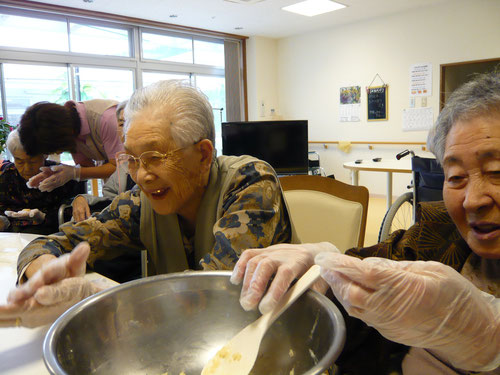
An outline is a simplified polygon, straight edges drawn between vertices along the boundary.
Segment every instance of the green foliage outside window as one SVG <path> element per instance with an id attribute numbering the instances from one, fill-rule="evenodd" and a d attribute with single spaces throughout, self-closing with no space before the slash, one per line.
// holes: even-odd
<path id="1" fill-rule="evenodd" d="M 0 118 L 0 153 L 3 153 L 5 150 L 6 141 L 9 134 L 14 128 L 9 124 L 5 118 L 1 117 Z"/>
<path id="2" fill-rule="evenodd" d="M 80 101 L 85 101 L 98 98 L 105 99 L 107 98 L 107 94 L 103 92 L 90 84 L 84 84 L 81 86 L 80 97 Z M 51 94 L 54 95 L 59 95 L 55 101 L 55 103 L 59 104 L 63 104 L 70 99 L 69 91 L 67 85 L 64 84 L 53 90 Z"/>

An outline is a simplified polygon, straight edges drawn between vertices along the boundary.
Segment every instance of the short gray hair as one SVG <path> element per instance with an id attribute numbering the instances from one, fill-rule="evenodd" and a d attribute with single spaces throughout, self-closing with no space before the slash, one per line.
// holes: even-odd
<path id="1" fill-rule="evenodd" d="M 203 139 L 209 139 L 215 146 L 215 132 L 213 110 L 206 96 L 199 90 L 193 87 L 184 81 L 178 80 L 168 80 L 164 81 L 159 81 L 136 91 L 129 100 L 125 109 L 125 115 L 126 119 L 125 128 L 125 134 L 128 129 L 131 120 L 143 109 L 148 107 L 152 110 L 158 110 L 158 115 L 168 117 L 170 124 L 171 134 L 178 147 L 183 147 L 193 144 Z"/>
<path id="2" fill-rule="evenodd" d="M 427 145 L 429 149 L 436 157 L 438 161 L 442 164 L 445 151 L 446 138 L 451 129 L 456 122 L 463 120 L 467 121 L 476 118 L 485 116 L 500 115 L 500 71 L 477 75 L 474 79 L 455 90 L 450 96 L 444 107 L 439 115 L 435 124 L 429 132 L 427 140 Z"/>
<path id="3" fill-rule="evenodd" d="M 9 134 L 6 143 L 6 145 L 9 151 L 13 156 L 17 151 L 21 151 L 25 152 L 20 139 L 19 133 L 17 129 L 13 129 Z"/>
<path id="4" fill-rule="evenodd" d="M 119 119 L 121 112 L 123 112 L 128 102 L 128 100 L 124 100 L 117 104 L 116 111 L 116 118 Z"/>

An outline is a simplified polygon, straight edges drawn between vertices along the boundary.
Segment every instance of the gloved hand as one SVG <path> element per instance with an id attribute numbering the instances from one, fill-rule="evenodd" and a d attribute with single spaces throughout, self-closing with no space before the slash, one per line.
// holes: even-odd
<path id="1" fill-rule="evenodd" d="M 53 322 L 57 317 L 74 304 L 87 297 L 113 285 L 105 280 L 98 280 L 90 281 L 83 277 L 85 273 L 86 263 L 90 250 L 88 243 L 82 242 L 69 254 L 62 255 L 58 258 L 44 264 L 26 283 L 11 291 L 7 299 L 8 304 L 0 307 L 0 326 L 7 326 L 22 325 L 26 327 L 33 327 Z"/>
<path id="2" fill-rule="evenodd" d="M 54 174 L 54 173 L 50 167 L 44 167 L 40 167 L 41 172 L 34 176 L 29 179 L 26 184 L 28 188 L 38 188 L 40 183 L 47 178 Z"/>
<path id="3" fill-rule="evenodd" d="M 38 187 L 40 191 L 45 192 L 49 192 L 63 185 L 69 181 L 72 180 L 80 181 L 80 175 L 81 169 L 79 165 L 73 166 L 62 164 L 50 167 L 54 174 L 46 178 L 39 183 Z"/>
<path id="4" fill-rule="evenodd" d="M 14 211 L 5 211 L 5 215 L 12 218 L 20 219 L 29 220 L 33 221 L 33 224 L 41 224 L 45 220 L 46 214 L 41 211 L 37 209 L 24 209 L 16 212 Z"/>
<path id="5" fill-rule="evenodd" d="M 411 261 L 395 261 L 379 258 L 367 258 L 362 260 L 342 254 L 325 253 L 317 255 L 314 262 L 322 267 L 321 275 L 331 287 L 336 297 L 349 314 L 362 320 L 379 331 L 386 338 L 407 345 L 429 349 L 458 368 L 471 371 L 490 371 L 500 365 L 500 299 L 481 291 L 452 268 L 436 262 Z"/>
<path id="6" fill-rule="evenodd" d="M 84 276 L 86 268 L 86 262 L 90 252 L 90 245 L 86 242 L 82 242 L 76 246 L 70 254 L 65 254 L 42 265 L 42 267 L 25 283 L 11 291 L 8 296 L 7 301 L 13 303 L 20 303 L 31 297 L 43 286 L 56 283 L 66 278 Z"/>
<path id="7" fill-rule="evenodd" d="M 59 316 L 69 308 L 81 300 L 106 288 L 105 284 L 99 285 L 98 281 L 90 281 L 82 277 L 70 277 L 49 285 L 45 285 L 36 290 L 33 296 L 23 301 L 8 304 L 0 307 L 0 327 L 17 326 L 22 326 L 31 328 L 51 323 L 55 321 Z"/>
<path id="8" fill-rule="evenodd" d="M 90 208 L 88 203 L 84 196 L 78 196 L 73 200 L 72 205 L 72 210 L 73 210 L 72 214 L 75 222 L 79 222 L 84 220 L 90 217 Z"/>
<path id="9" fill-rule="evenodd" d="M 315 254 L 326 251 L 339 252 L 335 246 L 326 242 L 315 244 L 279 244 L 261 249 L 249 249 L 243 252 L 235 266 L 230 281 L 236 285 L 243 281 L 242 290 L 240 296 L 240 303 L 245 310 L 252 310 L 258 306 L 261 313 L 269 312 L 285 294 L 293 280 L 303 275 L 314 263 Z M 321 280 L 313 284 L 313 288 L 324 293 L 328 286 Z M 274 278 L 268 290 L 268 283 L 274 274 Z"/>

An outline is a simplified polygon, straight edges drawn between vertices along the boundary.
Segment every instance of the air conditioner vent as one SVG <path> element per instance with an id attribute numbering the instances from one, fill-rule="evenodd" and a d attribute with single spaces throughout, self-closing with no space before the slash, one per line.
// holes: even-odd
<path id="1" fill-rule="evenodd" d="M 241 4 L 253 4 L 264 1 L 265 0 L 225 0 L 223 1 L 229 2 Z"/>

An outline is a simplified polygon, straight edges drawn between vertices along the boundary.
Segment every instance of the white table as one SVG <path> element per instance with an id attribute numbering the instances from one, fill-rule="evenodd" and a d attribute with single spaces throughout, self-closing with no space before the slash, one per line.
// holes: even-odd
<path id="1" fill-rule="evenodd" d="M 42 358 L 42 343 L 49 326 L 34 329 L 22 328 L 0 328 L 0 373 L 11 375 L 29 375 L 48 374 Z M 4 305 L 9 290 L 15 286 L 17 275 L 16 269 L 17 257 L 22 248 L 39 235 L 12 233 L 0 233 L 0 303 Z"/>
<path id="2" fill-rule="evenodd" d="M 0 374 L 5 375 L 38 375 L 49 374 L 43 361 L 42 346 L 45 335 L 51 325 L 30 329 L 22 327 L 4 328 L 0 328 Z M 17 275 L 16 267 L 18 254 L 29 242 L 40 235 L 12 233 L 4 233 L 0 232 L 0 304 L 4 304 L 9 291 L 15 286 Z M 95 279 L 103 276 L 94 273 L 85 275 L 91 279 Z"/>
<path id="3" fill-rule="evenodd" d="M 352 185 L 359 185 L 359 171 L 386 172 L 387 174 L 387 186 L 386 190 L 387 198 L 386 197 L 387 205 L 387 209 L 389 209 L 392 203 L 393 173 L 412 173 L 411 164 L 411 158 L 404 158 L 400 160 L 385 160 L 383 159 L 379 162 L 375 162 L 369 159 L 365 160 L 358 164 L 354 162 L 347 162 L 343 164 L 344 168 L 350 169 L 351 175 L 351 181 Z"/>

